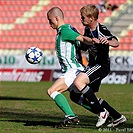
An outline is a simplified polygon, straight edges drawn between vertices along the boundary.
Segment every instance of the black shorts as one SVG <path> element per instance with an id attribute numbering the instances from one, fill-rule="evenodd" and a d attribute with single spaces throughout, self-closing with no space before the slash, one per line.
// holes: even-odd
<path id="1" fill-rule="evenodd" d="M 84 71 L 87 75 L 90 81 L 91 82 L 87 85 L 90 86 L 90 88 L 92 88 L 94 92 L 98 92 L 101 82 L 101 80 L 107 76 L 109 74 L 110 70 L 110 63 L 105 64 L 101 65 L 97 64 L 94 66 L 88 66 Z"/>

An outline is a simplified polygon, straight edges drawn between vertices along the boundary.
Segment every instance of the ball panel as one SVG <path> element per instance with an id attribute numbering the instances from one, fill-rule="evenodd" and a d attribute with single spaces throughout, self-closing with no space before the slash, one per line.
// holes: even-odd
<path id="1" fill-rule="evenodd" d="M 38 64 L 42 59 L 43 53 L 42 52 L 39 48 L 35 47 L 30 47 L 27 51 L 25 57 L 28 62 L 32 64 Z"/>
<path id="2" fill-rule="evenodd" d="M 38 61 L 39 63 L 42 59 L 41 55 L 38 59 Z"/>
<path id="3" fill-rule="evenodd" d="M 30 57 L 28 58 L 34 58 L 35 54 L 32 52 L 31 53 L 30 52 L 28 56 Z"/>
<path id="4" fill-rule="evenodd" d="M 36 51 L 34 55 L 37 57 L 41 56 L 40 53 L 41 52 Z"/>

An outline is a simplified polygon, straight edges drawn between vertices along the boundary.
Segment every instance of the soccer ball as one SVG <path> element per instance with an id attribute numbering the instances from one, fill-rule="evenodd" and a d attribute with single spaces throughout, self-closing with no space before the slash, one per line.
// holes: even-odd
<path id="1" fill-rule="evenodd" d="M 37 47 L 30 47 L 27 51 L 25 57 L 28 62 L 32 64 L 37 64 L 42 60 L 43 54 L 41 50 Z"/>

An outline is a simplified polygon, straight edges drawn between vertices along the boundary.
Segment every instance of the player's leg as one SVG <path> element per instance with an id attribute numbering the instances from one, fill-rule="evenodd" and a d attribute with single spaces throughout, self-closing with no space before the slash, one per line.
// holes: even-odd
<path id="1" fill-rule="evenodd" d="M 99 100 L 99 102 L 103 108 L 104 108 L 109 112 L 109 116 L 107 121 L 110 122 L 107 126 L 108 127 L 113 127 L 126 123 L 127 120 L 125 116 L 121 114 L 107 103 L 106 101 L 102 99 L 102 103 L 101 101 L 101 97 Z M 79 105 L 80 105 L 91 112 L 95 114 L 96 114 L 95 110 L 91 109 L 90 105 L 91 106 L 87 99 L 85 98 L 84 97 L 82 94 L 74 92 L 75 91 L 71 91 L 70 93 L 70 97 L 73 102 Z M 114 120 L 111 122 L 111 121 L 113 117 Z"/>
<path id="2" fill-rule="evenodd" d="M 65 124 L 70 123 L 78 123 L 79 121 L 78 116 L 75 115 L 70 106 L 68 103 L 67 99 L 63 96 L 65 95 L 60 94 L 63 92 L 67 90 L 68 90 L 68 88 L 72 83 L 75 78 L 77 73 L 78 73 L 78 70 L 70 70 L 72 69 L 68 70 L 65 74 L 61 75 L 59 79 L 57 79 L 53 85 L 48 89 L 48 94 L 56 103 L 65 114 L 65 118 L 61 123 Z"/>
<path id="3" fill-rule="evenodd" d="M 62 92 L 67 90 L 67 85 L 65 83 L 65 79 L 64 78 L 60 78 L 56 80 L 53 85 L 49 88 L 47 94 L 48 92 L 48 94 L 55 102 L 59 107 L 65 114 L 67 116 L 72 115 L 70 116 L 75 116 L 75 115 L 72 110 L 67 100 L 64 95 L 59 92 Z"/>
<path id="4" fill-rule="evenodd" d="M 121 114 L 108 104 L 104 99 L 100 98 L 99 97 L 99 102 L 102 106 L 108 110 L 110 114 L 113 118 L 113 119 L 117 119 L 121 117 Z"/>
<path id="5" fill-rule="evenodd" d="M 113 127 L 115 126 L 126 122 L 126 117 L 121 114 L 114 108 L 110 105 L 108 104 L 110 103 L 106 103 L 108 102 L 101 98 L 97 98 L 99 99 L 99 102 L 103 108 L 104 108 L 108 111 L 110 115 L 114 120 L 115 121 L 109 124 L 108 123 L 108 127 L 114 126 Z M 92 89 L 95 91 L 93 92 L 98 92 L 101 82 L 101 80 L 97 80 L 91 84 L 90 87 L 95 89 Z M 111 120 L 110 118 L 109 122 Z"/>
<path id="6" fill-rule="evenodd" d="M 99 97 L 99 102 L 103 108 L 104 108 L 109 112 L 110 116 L 108 119 L 108 121 L 111 121 L 111 117 L 115 120 L 106 126 L 111 127 L 118 126 L 120 124 L 122 124 L 126 122 L 126 118 L 125 116 L 121 114 L 107 103 L 106 101 L 100 98 Z M 85 96 L 82 95 L 82 93 L 77 92 L 76 88 L 72 87 L 75 89 L 70 92 L 70 97 L 72 101 L 80 105 L 91 112 L 96 114 L 95 110 L 91 109 L 91 107 L 89 106 L 91 106 L 87 99 L 83 97 Z M 93 92 L 98 92 L 101 82 L 101 80 L 97 80 L 94 82 L 89 86 L 95 91 Z"/>
<path id="7" fill-rule="evenodd" d="M 98 100 L 95 95 L 93 90 L 87 85 L 90 84 L 101 78 L 101 74 L 104 78 L 107 75 L 109 70 L 105 71 L 100 65 L 97 65 L 91 68 L 88 68 L 85 73 L 80 73 L 75 80 L 74 83 L 76 86 L 81 92 L 88 101 L 90 105 L 91 109 L 95 110 L 98 115 L 98 121 L 96 125 L 96 127 L 99 127 L 105 123 L 108 116 L 109 116 L 109 112 L 100 105 Z"/>
<path id="8" fill-rule="evenodd" d="M 82 106 L 83 107 L 91 112 L 95 114 L 96 114 L 98 113 L 94 111 L 96 110 L 91 109 L 90 104 L 87 99 L 85 99 L 83 95 L 81 94 L 83 93 L 79 93 L 74 90 L 73 89 L 70 93 L 70 99 L 75 103 Z"/>

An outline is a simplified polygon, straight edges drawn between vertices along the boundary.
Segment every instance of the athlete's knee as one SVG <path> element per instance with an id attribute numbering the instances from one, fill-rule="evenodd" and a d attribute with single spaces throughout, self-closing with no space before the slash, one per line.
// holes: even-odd
<path id="1" fill-rule="evenodd" d="M 50 96 L 54 91 L 50 88 L 47 90 L 47 94 Z"/>
<path id="2" fill-rule="evenodd" d="M 47 93 L 50 97 L 50 95 L 51 93 L 49 89 L 48 88 Z"/>

